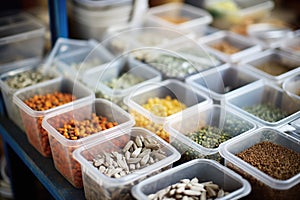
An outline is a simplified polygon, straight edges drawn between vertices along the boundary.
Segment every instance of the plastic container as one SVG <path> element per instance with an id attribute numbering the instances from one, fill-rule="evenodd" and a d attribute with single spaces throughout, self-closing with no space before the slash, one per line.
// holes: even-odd
<path id="1" fill-rule="evenodd" d="M 53 68 L 66 77 L 73 79 L 80 79 L 82 75 L 87 69 L 95 67 L 107 62 L 113 59 L 113 55 L 102 45 L 96 41 L 91 39 L 89 40 L 85 40 L 62 38 L 58 38 L 54 46 L 46 60 L 45 69 Z"/>
<path id="2" fill-rule="evenodd" d="M 148 199 L 148 195 L 158 192 L 160 190 L 178 182 L 183 179 L 193 179 L 194 177 L 198 178 L 199 182 L 211 181 L 230 193 L 221 198 L 217 198 L 221 200 L 230 199 L 238 199 L 246 196 L 250 193 L 251 189 L 249 182 L 233 171 L 225 167 L 214 161 L 206 159 L 197 159 L 158 174 L 143 181 L 138 184 L 132 188 L 132 192 L 133 196 L 137 199 L 144 200 Z"/>
<path id="3" fill-rule="evenodd" d="M 159 71 L 162 75 L 163 80 L 170 79 L 176 79 L 182 81 L 187 77 L 198 72 L 206 70 L 209 68 L 217 66 L 222 62 L 211 54 L 210 55 L 203 51 L 200 45 L 195 44 L 193 41 L 186 38 L 182 38 L 175 41 L 167 45 L 156 48 L 137 49 L 131 56 L 147 64 L 153 68 Z M 183 46 L 176 46 L 181 45 Z"/>
<path id="4" fill-rule="evenodd" d="M 64 76 L 72 78 L 76 77 L 81 78 L 82 75 L 88 70 L 101 65 L 110 61 L 113 60 L 113 56 L 108 52 L 108 50 L 100 44 L 95 42 L 96 41 L 89 41 L 87 46 L 76 49 L 71 49 L 69 53 L 64 53 L 61 55 L 57 55 L 55 59 L 54 58 L 54 63 L 57 67 L 58 71 L 62 73 Z"/>
<path id="5" fill-rule="evenodd" d="M 9 85 L 6 81 L 10 79 L 21 75 L 25 72 L 29 72 L 42 69 L 42 64 L 37 58 L 34 62 L 30 62 L 26 61 L 18 63 L 23 66 L 17 69 L 4 73 L 0 76 L 0 85 L 2 94 L 6 109 L 9 119 L 13 121 L 21 130 L 25 131 L 25 130 L 19 110 L 19 109 L 13 102 L 13 94 L 20 89 L 11 88 Z M 47 71 L 49 72 L 43 72 L 47 75 L 50 75 L 52 78 L 49 80 L 45 80 L 47 81 L 54 82 L 58 81 L 61 77 L 62 76 L 52 70 Z M 28 87 L 30 85 L 24 85 L 24 87 Z"/>
<path id="6" fill-rule="evenodd" d="M 243 59 L 240 64 L 245 64 L 247 68 L 255 73 L 264 79 L 280 85 L 286 78 L 291 76 L 298 72 L 300 72 L 300 58 L 286 53 L 282 51 L 276 50 L 267 50 L 257 54 L 256 54 L 248 58 Z"/>
<path id="7" fill-rule="evenodd" d="M 102 1 L 80 0 L 74 0 L 70 2 L 70 31 L 71 35 L 75 38 L 88 39 L 93 38 L 97 40 L 101 41 L 106 32 L 110 26 L 120 26 L 127 25 L 130 19 L 130 15 L 132 11 L 132 0 L 112 1 Z"/>
<path id="8" fill-rule="evenodd" d="M 231 141 L 220 146 L 220 153 L 225 159 L 227 166 L 231 168 L 235 171 L 240 174 L 250 182 L 252 189 L 249 199 L 297 199 L 300 189 L 300 173 L 290 178 L 285 180 L 281 180 L 274 178 L 236 156 L 236 154 L 241 152 L 247 149 L 256 144 L 264 141 L 268 141 L 275 144 L 283 146 L 293 151 L 300 152 L 300 147 L 299 142 L 291 138 L 285 134 L 276 130 L 272 128 L 263 127 L 256 130 L 243 135 L 244 136 L 231 140 Z"/>
<path id="9" fill-rule="evenodd" d="M 300 75 L 298 72 L 297 74 L 292 76 L 293 77 L 288 78 L 283 81 L 282 86 L 283 90 L 290 96 L 292 97 L 300 100 Z"/>
<path id="10" fill-rule="evenodd" d="M 0 27 L 0 65 L 2 65 L 14 62 L 28 59 L 37 58 L 41 59 L 43 55 L 44 49 L 44 44 L 45 26 L 39 22 L 36 18 L 24 12 L 12 15 L 8 15 L 1 18 Z M 4 69 L 0 68 L 0 74 L 8 71 L 11 69 Z"/>
<path id="11" fill-rule="evenodd" d="M 244 69 L 244 66 L 240 65 L 225 64 L 216 68 L 210 69 L 204 72 L 196 74 L 191 76 L 186 79 L 186 83 L 208 94 L 215 102 L 220 104 L 224 99 L 233 94 L 237 93 L 241 90 L 247 90 L 247 87 L 251 87 L 252 84 L 260 79 L 255 74 L 250 72 Z"/>
<path id="12" fill-rule="evenodd" d="M 211 1 L 206 1 L 204 6 L 211 14 L 214 18 L 213 22 L 213 26 L 222 29 L 228 29 L 235 25 L 239 24 L 248 19 L 252 19 L 258 21 L 267 17 L 271 14 L 271 11 L 274 7 L 274 2 L 270 0 L 255 0 L 251 1 L 237 0 L 209 0 Z"/>
<path id="13" fill-rule="evenodd" d="M 246 30 L 249 37 L 254 38 L 252 39 L 258 42 L 258 43 L 266 49 L 271 48 L 278 48 L 281 44 L 282 42 L 288 38 L 292 38 L 294 35 L 293 30 L 288 27 L 283 26 L 270 23 L 255 23 L 257 24 L 248 25 Z"/>
<path id="14" fill-rule="evenodd" d="M 80 83 L 79 82 L 75 82 L 70 79 L 60 77 L 60 79 L 53 81 L 49 82 L 45 82 L 38 85 L 35 85 L 25 88 L 19 90 L 13 94 L 13 101 L 19 108 L 27 137 L 29 142 L 39 153 L 45 157 L 51 157 L 51 150 L 48 138 L 48 134 L 46 130 L 42 127 L 42 120 L 46 115 L 51 113 L 55 113 L 59 110 L 65 107 L 70 107 L 74 106 L 78 103 L 86 101 L 90 101 L 95 98 L 94 93 Z M 42 95 L 49 93 L 53 93 L 58 92 L 68 93 L 74 95 L 77 99 L 72 102 L 59 106 L 43 111 L 37 111 L 32 109 L 23 102 L 23 101 L 32 97 L 37 94 Z"/>
<path id="15" fill-rule="evenodd" d="M 183 110 L 179 107 L 179 111 L 188 110 L 196 109 L 199 106 L 205 106 L 211 104 L 212 100 L 202 93 L 194 90 L 190 87 L 180 81 L 171 79 L 160 82 L 156 83 L 152 83 L 146 84 L 140 87 L 133 91 L 124 99 L 124 103 L 128 106 L 130 112 L 135 118 L 136 122 L 136 126 L 140 126 L 146 128 L 155 133 L 167 141 L 169 141 L 169 134 L 164 131 L 163 126 L 166 122 L 175 117 L 182 114 L 180 111 L 178 112 L 165 117 L 159 116 L 142 106 L 147 103 L 150 98 L 161 98 L 163 99 L 169 96 L 173 99 L 176 99 L 187 107 L 183 109 Z M 163 105 L 156 104 L 150 109 L 158 109 Z"/>
<path id="16" fill-rule="evenodd" d="M 170 142 L 182 155 L 179 163 L 183 163 L 196 158 L 208 158 L 213 159 L 221 163 L 224 161 L 218 153 L 219 147 L 220 144 L 228 142 L 233 138 L 238 137 L 257 128 L 256 124 L 251 120 L 242 116 L 237 112 L 230 108 L 214 104 L 208 106 L 194 109 L 183 113 L 175 118 L 168 121 L 164 126 L 165 130 L 170 134 Z"/>
<path id="17" fill-rule="evenodd" d="M 156 70 L 132 58 L 127 58 L 124 64 L 123 59 L 119 60 L 114 60 L 109 63 L 107 63 L 103 66 L 98 67 L 87 71 L 84 75 L 82 79 L 83 83 L 84 83 L 96 93 L 96 97 L 100 97 L 105 98 L 115 103 L 121 107 L 126 110 L 127 108 L 123 102 L 123 98 L 128 95 L 137 88 L 142 86 L 144 84 L 151 82 L 157 82 L 161 81 L 161 74 Z M 136 82 L 135 82 L 134 78 L 136 78 Z"/>
<path id="18" fill-rule="evenodd" d="M 281 42 L 279 48 L 284 51 L 289 52 L 287 53 L 293 54 L 297 56 L 300 56 L 300 47 L 299 49 L 300 43 L 300 35 L 296 35 L 295 37 L 286 39 Z"/>
<path id="19" fill-rule="evenodd" d="M 238 62 L 243 58 L 251 55 L 252 54 L 262 51 L 262 47 L 250 39 L 241 35 L 228 31 L 219 31 L 217 32 L 201 38 L 199 39 L 199 43 L 204 46 L 205 49 L 209 52 L 215 55 L 221 59 L 226 62 L 234 63 Z M 219 49 L 212 47 L 216 45 L 220 46 Z"/>
<path id="20" fill-rule="evenodd" d="M 241 91 L 237 94 L 231 96 L 226 99 L 226 105 L 227 105 L 237 110 L 242 114 L 252 118 L 261 125 L 268 126 L 273 126 L 273 127 L 282 125 L 298 117 L 299 117 L 300 104 L 298 100 L 291 97 L 287 94 L 280 88 L 272 84 L 261 81 L 246 90 Z"/>
<path id="21" fill-rule="evenodd" d="M 154 175 L 172 167 L 173 162 L 174 162 L 180 158 L 180 154 L 170 145 L 148 130 L 141 128 L 134 128 L 124 131 L 119 131 L 114 134 L 109 135 L 109 136 L 91 144 L 86 145 L 76 149 L 73 153 L 74 158 L 81 164 L 85 195 L 86 199 L 111 199 L 115 200 L 120 199 L 133 199 L 130 193 L 132 186 L 133 186 L 146 178 Z M 165 152 L 166 157 L 156 162 L 145 167 L 132 172 L 129 174 L 119 178 L 112 178 L 102 173 L 90 162 L 93 158 L 97 158 L 97 155 L 104 153 L 110 153 L 114 151 L 120 152 L 129 140 L 134 140 L 138 136 L 142 136 L 145 138 L 151 138 L 159 144 L 159 149 Z"/>
<path id="22" fill-rule="evenodd" d="M 186 37 L 182 37 L 163 46 L 161 46 L 164 50 L 174 52 L 174 54 L 178 54 L 183 58 L 195 64 L 194 69 L 195 67 L 194 73 L 201 72 L 214 67 L 219 66 L 224 62 L 222 61 L 215 56 L 206 52 L 203 48 L 203 46 L 196 42 L 192 39 Z M 191 70 L 188 74 L 188 75 L 192 74 Z"/>
<path id="23" fill-rule="evenodd" d="M 172 29 L 180 31 L 187 32 L 193 28 L 198 27 L 199 29 L 203 28 L 212 22 L 212 17 L 207 11 L 192 5 L 187 4 L 178 2 L 168 3 L 150 8 L 148 11 L 146 18 L 146 22 L 148 21 L 156 24 L 163 27 L 168 27 Z"/>
<path id="24" fill-rule="evenodd" d="M 66 107 L 54 113 L 48 114 L 43 120 L 42 125 L 45 130 L 47 130 L 49 139 L 55 168 L 76 188 L 82 188 L 83 184 L 80 164 L 73 158 L 72 153 L 74 150 L 80 147 L 86 148 L 88 144 L 102 138 L 106 139 L 108 135 L 115 135 L 115 131 L 125 131 L 134 125 L 134 120 L 129 114 L 111 102 L 104 99 L 96 99 L 93 101 L 86 101 L 71 107 Z M 113 127 L 87 136 L 77 140 L 71 140 L 66 138 L 60 133 L 56 129 L 61 127 L 63 123 L 72 120 L 80 121 L 92 118 L 92 112 L 99 116 L 107 117 L 107 121 L 115 121 L 119 124 Z"/>

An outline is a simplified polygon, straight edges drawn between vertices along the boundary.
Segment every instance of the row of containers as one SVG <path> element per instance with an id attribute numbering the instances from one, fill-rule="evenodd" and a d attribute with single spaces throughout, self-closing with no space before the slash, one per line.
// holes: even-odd
<path id="1" fill-rule="evenodd" d="M 100 43 L 94 40 L 79 40 L 59 38 L 47 58 L 42 61 L 38 59 L 17 63 L 22 66 L 1 75 L 0 80 L 1 90 L 8 116 L 27 136 L 29 143 L 43 156 L 53 160 L 56 169 L 76 188 L 84 188 L 86 199 L 160 199 L 164 197 L 182 199 L 195 195 L 202 198 L 241 199 L 296 199 L 300 189 L 300 155 L 300 139 L 298 134 L 299 100 L 300 58 L 295 51 L 289 52 L 282 47 L 266 48 L 253 40 L 228 31 L 217 30 L 205 27 L 206 33 L 198 38 L 179 33 L 173 30 L 158 27 L 126 30 Z M 218 43 L 225 43 L 224 52 L 218 48 Z"/>

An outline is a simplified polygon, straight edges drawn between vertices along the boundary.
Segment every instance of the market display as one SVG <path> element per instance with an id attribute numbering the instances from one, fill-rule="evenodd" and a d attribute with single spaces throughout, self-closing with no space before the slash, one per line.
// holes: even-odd
<path id="1" fill-rule="evenodd" d="M 25 132 L 29 143 L 45 158 L 53 160 L 55 168 L 75 189 L 83 189 L 86 200 L 107 199 L 114 200 L 121 199 L 130 200 L 138 197 L 156 200 L 197 199 L 204 200 L 241 198 L 246 199 L 297 199 L 300 192 L 300 167 L 299 138 L 287 134 L 283 128 L 290 126 L 297 135 L 298 127 L 290 122 L 300 118 L 300 90 L 297 85 L 300 71 L 299 44 L 299 33 L 279 20 L 271 21 L 268 15 L 273 6 L 273 1 L 264 1 L 258 13 L 256 5 L 233 0 L 207 2 L 202 9 L 185 4 L 169 3 L 157 10 L 151 8 L 145 17 L 145 23 L 133 31 L 128 28 L 111 30 L 116 36 L 105 41 L 97 41 L 70 39 L 60 39 L 43 65 L 37 65 L 28 71 L 28 65 L 9 71 L 1 76 L 0 84 L 9 118 Z M 255 25 L 265 28 L 279 26 L 280 30 L 266 29 L 253 35 L 252 29 Z M 276 31 L 287 30 L 286 38 L 272 35 Z M 207 30 L 211 23 L 217 30 L 209 33 Z M 100 51 L 92 53 L 92 49 L 100 46 Z M 169 170 L 174 170 L 174 175 L 168 175 Z M 250 6 L 253 10 L 245 11 Z"/>

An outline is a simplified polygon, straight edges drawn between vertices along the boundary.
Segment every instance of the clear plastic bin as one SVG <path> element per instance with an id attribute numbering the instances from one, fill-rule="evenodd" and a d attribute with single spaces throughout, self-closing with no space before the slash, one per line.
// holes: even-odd
<path id="1" fill-rule="evenodd" d="M 283 90 L 290 96 L 292 97 L 300 100 L 300 75 L 298 72 L 297 74 L 292 76 L 293 77 L 288 78 L 283 81 L 282 86 Z"/>
<path id="2" fill-rule="evenodd" d="M 219 65 L 221 61 L 212 55 L 204 52 L 202 48 L 185 37 L 186 41 L 190 41 L 183 44 L 185 40 L 177 40 L 172 43 L 168 45 L 157 48 L 153 48 L 139 49 L 132 53 L 132 57 L 136 59 L 145 63 L 155 69 L 159 71 L 162 75 L 163 80 L 172 79 L 176 79 L 182 81 L 187 77 L 198 72 L 200 72 Z M 182 49 L 176 47 L 177 44 L 182 45 Z M 188 44 L 193 45 L 188 47 Z"/>
<path id="3" fill-rule="evenodd" d="M 197 26 L 199 29 L 203 28 L 212 22 L 212 17 L 207 11 L 197 7 L 188 4 L 177 2 L 172 3 L 168 3 L 150 8 L 146 16 L 146 22 L 148 21 L 156 24 L 163 27 L 168 27 L 175 30 L 184 31 L 188 31 Z"/>
<path id="4" fill-rule="evenodd" d="M 101 44 L 96 41 L 92 39 L 88 40 L 83 40 L 63 38 L 58 38 L 54 46 L 46 60 L 45 65 L 46 69 L 55 67 L 55 70 L 62 74 L 66 77 L 73 79 L 79 79 L 82 75 L 87 69 L 95 67 L 107 62 L 113 59 L 113 55 L 111 55 L 109 51 Z"/>
<path id="5" fill-rule="evenodd" d="M 199 91 L 195 91 L 190 87 L 180 81 L 171 79 L 156 83 L 152 83 L 146 84 L 140 87 L 133 91 L 124 99 L 124 103 L 128 106 L 130 112 L 135 118 L 136 122 L 136 126 L 140 126 L 146 128 L 155 133 L 167 141 L 169 141 L 169 134 L 164 131 L 163 127 L 164 123 L 177 116 L 181 115 L 181 111 L 186 110 L 190 110 L 195 109 L 199 106 L 205 106 L 211 104 L 213 101 L 204 94 Z M 147 103 L 150 98 L 166 98 L 167 96 L 178 101 L 187 107 L 182 109 L 181 104 L 178 108 L 178 112 L 165 117 L 160 116 L 142 106 Z M 154 110 L 159 109 L 164 106 L 159 104 L 154 104 L 152 108 Z"/>
<path id="6" fill-rule="evenodd" d="M 18 90 L 13 95 L 13 101 L 18 107 L 20 111 L 26 134 L 29 142 L 39 153 L 45 157 L 51 157 L 51 150 L 49 142 L 48 135 L 47 131 L 42 127 L 42 121 L 45 115 L 55 112 L 65 107 L 70 107 L 74 106 L 78 103 L 91 100 L 95 98 L 94 93 L 82 84 L 78 82 L 74 82 L 73 80 L 61 77 L 57 80 L 43 83 Z M 43 111 L 37 111 L 32 109 L 24 103 L 24 100 L 28 99 L 36 95 L 45 95 L 49 93 L 53 93 L 58 92 L 68 93 L 74 95 L 77 99 L 72 102 L 59 106 Z"/>
<path id="7" fill-rule="evenodd" d="M 223 160 L 218 153 L 219 147 L 220 144 L 228 142 L 233 138 L 238 137 L 252 130 L 256 129 L 257 125 L 250 119 L 242 116 L 232 109 L 214 104 L 209 106 L 194 109 L 183 113 L 175 118 L 168 121 L 164 126 L 165 130 L 170 134 L 170 142 L 182 155 L 179 163 L 183 163 L 196 158 L 208 158 L 213 159 L 223 164 Z"/>
<path id="8" fill-rule="evenodd" d="M 180 154 L 173 147 L 151 132 L 142 128 L 133 128 L 126 131 L 119 131 L 109 136 L 91 144 L 86 145 L 76 149 L 73 153 L 74 158 L 81 164 L 85 195 L 86 199 L 110 199 L 114 200 L 125 199 L 132 199 L 130 192 L 132 187 L 146 178 L 154 175 L 172 167 L 173 162 L 174 162 L 180 158 Z M 105 153 L 110 153 L 114 151 L 121 152 L 129 140 L 135 140 L 138 136 L 142 136 L 145 138 L 151 138 L 159 144 L 159 150 L 165 152 L 166 157 L 143 168 L 141 168 L 119 178 L 112 178 L 99 171 L 91 162 L 97 155 Z"/>
<path id="9" fill-rule="evenodd" d="M 222 200 L 229 199 L 238 199 L 246 196 L 250 193 L 251 189 L 249 182 L 233 171 L 229 169 L 214 161 L 206 159 L 197 159 L 181 165 L 161 173 L 142 181 L 132 188 L 132 192 L 133 196 L 137 199 L 144 200 L 148 199 L 148 195 L 155 193 L 162 189 L 177 183 L 183 179 L 189 179 L 198 178 L 199 182 L 204 182 L 211 181 L 219 186 L 225 190 L 223 191 L 229 191 L 229 193 L 223 197 L 218 199 Z"/>
<path id="10" fill-rule="evenodd" d="M 211 14 L 214 18 L 213 23 L 214 26 L 221 29 L 228 29 L 235 25 L 239 24 L 248 19 L 252 19 L 258 21 L 263 19 L 271 14 L 271 11 L 274 7 L 274 2 L 271 0 L 254 0 L 250 1 L 238 0 L 210 0 L 205 2 L 205 7 Z"/>
<path id="11" fill-rule="evenodd" d="M 240 174 L 250 182 L 252 189 L 249 199 L 297 199 L 300 191 L 300 173 L 290 178 L 285 180 L 281 180 L 274 178 L 258 169 L 258 168 L 250 164 L 235 155 L 251 147 L 256 144 L 264 141 L 268 141 L 275 144 L 280 145 L 293 151 L 300 152 L 300 147 L 299 142 L 291 138 L 285 134 L 277 130 L 272 128 L 263 127 L 256 130 L 248 133 L 238 138 L 234 139 L 227 143 L 222 144 L 220 147 L 220 153 L 225 159 L 226 165 L 235 171 Z"/>
<path id="12" fill-rule="evenodd" d="M 298 56 L 300 56 L 300 34 L 298 33 L 299 34 L 292 38 L 289 38 L 281 42 L 279 48 L 284 51 L 295 55 Z"/>
<path id="13" fill-rule="evenodd" d="M 42 58 L 44 50 L 44 44 L 45 26 L 41 23 L 34 17 L 25 12 L 21 12 L 13 15 L 8 15 L 1 18 L 0 27 L 0 65 L 2 65 L 18 61 L 35 58 Z M 1 73 L 9 71 L 9 69 L 2 69 L 1 67 L 0 72 Z"/>
<path id="14" fill-rule="evenodd" d="M 113 57 L 102 45 L 97 43 L 93 41 L 89 41 L 89 45 L 85 47 L 78 48 L 71 50 L 67 53 L 63 53 L 62 55 L 57 55 L 55 59 L 54 58 L 54 63 L 57 67 L 58 71 L 62 73 L 64 76 L 72 78 L 76 77 L 80 78 L 87 70 L 94 68 L 110 61 L 114 58 Z"/>
<path id="15" fill-rule="evenodd" d="M 280 126 L 300 116 L 299 115 L 300 105 L 299 100 L 293 98 L 288 95 L 280 88 L 272 84 L 261 81 L 246 90 L 241 91 L 237 94 L 231 96 L 226 99 L 226 105 L 227 105 L 237 110 L 242 114 L 252 118 L 261 125 L 268 126 Z"/>
<path id="16" fill-rule="evenodd" d="M 262 47 L 250 39 L 241 35 L 228 31 L 219 31 L 217 32 L 201 38 L 199 39 L 199 43 L 204 46 L 204 49 L 220 58 L 221 59 L 226 62 L 233 63 L 239 62 L 243 58 L 247 57 L 262 50 Z"/>
<path id="17" fill-rule="evenodd" d="M 191 76 L 186 79 L 186 83 L 208 94 L 217 103 L 222 103 L 222 100 L 233 94 L 237 93 L 241 90 L 247 90 L 247 87 L 251 87 L 252 84 L 259 80 L 256 74 L 251 72 L 244 69 L 244 66 L 240 65 L 225 64 L 216 68 L 210 69 L 204 72 L 196 74 Z"/>
<path id="18" fill-rule="evenodd" d="M 62 109 L 54 113 L 49 114 L 43 119 L 42 126 L 48 133 L 54 164 L 56 169 L 76 188 L 82 188 L 83 184 L 80 164 L 73 158 L 72 153 L 74 150 L 80 147 L 86 148 L 88 144 L 102 138 L 106 139 L 110 135 L 115 135 L 115 131 L 125 131 L 134 125 L 134 120 L 128 113 L 109 101 L 104 99 L 96 99 L 93 101 L 86 101 L 76 105 Z M 66 122 L 73 120 L 80 121 L 90 119 L 94 113 L 98 116 L 106 117 L 108 121 L 114 121 L 118 123 L 118 125 L 113 127 L 87 136 L 77 140 L 71 140 L 66 138 L 56 130 Z"/>
<path id="19" fill-rule="evenodd" d="M 187 37 L 183 37 L 179 39 L 178 39 L 160 47 L 167 51 L 171 51 L 175 54 L 179 54 L 179 55 L 187 60 L 196 64 L 194 67 L 195 68 L 194 73 L 200 72 L 204 71 L 213 67 L 220 66 L 223 62 L 215 56 L 206 52 L 202 45 L 201 45 L 194 40 Z M 190 71 L 189 75 L 193 73 L 191 72 Z"/>
<path id="20" fill-rule="evenodd" d="M 42 63 L 37 59 L 33 62 L 27 63 L 29 62 L 25 61 L 21 64 L 22 66 L 17 69 L 4 73 L 0 76 L 0 85 L 2 94 L 6 109 L 9 119 L 13 121 L 21 130 L 25 131 L 25 130 L 19 110 L 19 109 L 13 102 L 13 94 L 18 90 L 22 88 L 17 89 L 10 87 L 6 80 L 8 80 L 15 77 L 20 76 L 25 72 L 31 72 L 42 69 Z M 54 71 L 50 70 L 49 72 L 44 72 L 45 75 L 49 75 L 53 78 L 44 81 L 57 82 L 61 77 L 59 74 Z M 31 86 L 25 83 L 23 84 L 25 84 L 23 88 L 26 87 Z"/>
<path id="21" fill-rule="evenodd" d="M 252 71 L 258 75 L 262 78 L 273 82 L 280 85 L 286 78 L 291 76 L 298 72 L 300 72 L 300 58 L 287 53 L 283 52 L 279 50 L 267 50 L 260 53 L 253 55 L 250 57 L 246 58 L 241 61 L 241 64 L 245 64 L 248 69 Z"/>
<path id="22" fill-rule="evenodd" d="M 104 65 L 87 71 L 82 78 L 83 83 L 84 83 L 95 92 L 97 97 L 105 98 L 115 103 L 127 111 L 127 107 L 123 104 L 123 98 L 128 95 L 137 88 L 142 86 L 144 84 L 151 82 L 158 82 L 162 79 L 161 75 L 158 71 L 143 63 L 129 57 L 124 63 L 123 59 L 119 60 L 115 60 L 109 63 L 104 64 Z"/>
<path id="23" fill-rule="evenodd" d="M 252 24 L 247 26 L 246 31 L 248 36 L 250 37 L 259 44 L 265 49 L 276 48 L 278 48 L 284 40 L 294 37 L 294 35 L 293 31 L 289 27 L 281 25 L 278 25 L 270 23 L 255 23 L 257 24 Z"/>

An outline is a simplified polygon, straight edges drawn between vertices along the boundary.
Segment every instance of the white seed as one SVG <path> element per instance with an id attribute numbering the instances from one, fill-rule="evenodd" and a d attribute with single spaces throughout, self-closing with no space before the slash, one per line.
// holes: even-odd
<path id="1" fill-rule="evenodd" d="M 190 183 L 190 180 L 188 179 L 184 179 L 180 180 L 181 183 L 185 183 L 186 184 Z"/>
<path id="2" fill-rule="evenodd" d="M 148 154 L 144 156 L 141 161 L 140 163 L 143 167 L 146 163 L 147 165 L 147 161 L 148 162 L 150 158 L 149 154 Z"/>
<path id="3" fill-rule="evenodd" d="M 221 188 L 218 192 L 217 197 L 223 197 L 224 195 L 224 190 L 222 189 Z"/>
<path id="4" fill-rule="evenodd" d="M 143 145 L 143 144 L 139 136 L 138 135 L 135 139 L 135 142 L 138 147 L 142 147 Z"/>
<path id="5" fill-rule="evenodd" d="M 132 152 L 131 157 L 133 158 L 137 158 L 140 153 L 142 149 L 143 148 L 137 148 L 137 150 L 136 148 L 134 152 Z"/>
<path id="6" fill-rule="evenodd" d="M 193 196 L 200 196 L 201 194 L 201 192 L 199 191 L 189 190 L 185 190 L 182 192 L 186 195 Z"/>
<path id="7" fill-rule="evenodd" d="M 185 187 L 177 187 L 178 189 L 177 188 L 176 193 L 180 193 L 179 194 L 184 192 L 185 191 Z"/>
<path id="8" fill-rule="evenodd" d="M 141 159 L 142 158 L 130 158 L 126 161 L 130 164 L 134 164 L 138 163 Z"/>
<path id="9" fill-rule="evenodd" d="M 123 149 L 123 152 L 125 152 L 129 150 L 133 144 L 134 142 L 132 140 L 128 141 L 128 142 Z"/>

